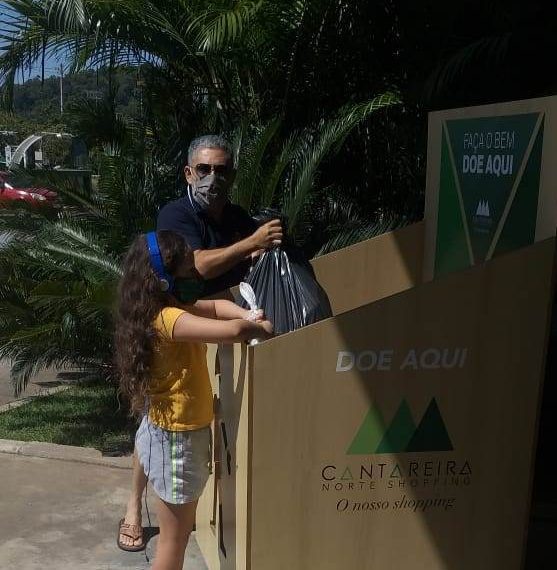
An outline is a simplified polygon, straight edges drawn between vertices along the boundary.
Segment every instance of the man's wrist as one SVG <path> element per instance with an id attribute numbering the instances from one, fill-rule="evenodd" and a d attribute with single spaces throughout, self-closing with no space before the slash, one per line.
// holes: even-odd
<path id="1" fill-rule="evenodd" d="M 242 253 L 249 255 L 258 250 L 258 245 L 255 241 L 252 234 L 251 235 L 236 243 L 243 246 Z"/>

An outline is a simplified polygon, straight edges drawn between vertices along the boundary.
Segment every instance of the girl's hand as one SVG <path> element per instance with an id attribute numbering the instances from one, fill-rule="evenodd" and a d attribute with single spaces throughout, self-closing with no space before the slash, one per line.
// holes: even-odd
<path id="1" fill-rule="evenodd" d="M 265 320 L 264 314 L 263 310 L 259 309 L 255 311 L 250 310 L 246 310 L 243 318 L 248 321 L 256 323 L 259 323 Z"/>
<path id="2" fill-rule="evenodd" d="M 258 323 L 265 335 L 263 338 L 271 338 L 273 335 L 273 326 L 271 322 L 267 320 L 263 320 L 259 322 Z"/>

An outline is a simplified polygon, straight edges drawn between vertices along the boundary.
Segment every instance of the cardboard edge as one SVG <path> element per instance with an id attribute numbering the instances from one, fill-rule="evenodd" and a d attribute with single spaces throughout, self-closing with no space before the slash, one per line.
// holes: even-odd
<path id="1" fill-rule="evenodd" d="M 527 546 L 533 509 L 533 494 L 536 462 L 539 437 L 544 388 L 549 344 L 549 339 L 551 331 L 551 321 L 553 313 L 557 308 L 556 286 L 557 284 L 557 235 L 553 238 L 547 238 L 554 241 L 553 264 L 550 286 L 550 290 L 554 294 L 548 299 L 545 329 L 545 335 L 543 355 L 537 393 L 536 397 L 537 401 L 537 408 L 535 414 L 535 421 L 532 444 L 532 455 L 530 463 L 530 473 L 527 492 L 528 494 L 526 512 L 526 516 L 524 522 L 524 533 L 522 547 L 522 556 L 521 567 L 525 568 L 527 552 Z"/>

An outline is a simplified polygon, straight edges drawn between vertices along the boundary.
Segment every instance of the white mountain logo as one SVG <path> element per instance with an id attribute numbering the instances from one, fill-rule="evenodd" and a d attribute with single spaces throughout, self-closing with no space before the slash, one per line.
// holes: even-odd
<path id="1" fill-rule="evenodd" d="M 479 200 L 476 211 L 476 216 L 486 217 L 490 217 L 490 209 L 489 204 L 487 200 L 483 201 Z"/>

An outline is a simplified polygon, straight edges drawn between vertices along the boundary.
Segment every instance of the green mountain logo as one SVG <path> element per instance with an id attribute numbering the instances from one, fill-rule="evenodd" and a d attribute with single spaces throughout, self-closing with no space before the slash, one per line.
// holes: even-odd
<path id="1" fill-rule="evenodd" d="M 403 399 L 388 427 L 385 428 L 382 412 L 376 406 L 372 406 L 366 415 L 358 431 L 352 441 L 347 451 L 348 455 L 362 455 L 391 453 L 449 451 L 454 449 L 444 421 L 435 398 L 432 398 L 419 424 L 415 424 L 411 411 L 405 399 Z"/>

